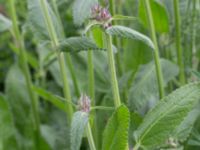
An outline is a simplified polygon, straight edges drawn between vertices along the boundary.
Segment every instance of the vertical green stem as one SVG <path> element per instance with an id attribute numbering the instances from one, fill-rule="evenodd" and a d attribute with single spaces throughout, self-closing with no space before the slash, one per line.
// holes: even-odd
<path id="1" fill-rule="evenodd" d="M 193 8 L 192 15 L 192 28 L 191 26 L 192 34 L 192 39 L 191 37 L 192 40 L 191 45 L 192 55 L 192 59 L 191 59 L 193 62 L 193 56 L 196 52 L 196 30 L 195 26 L 196 20 L 196 16 L 197 12 L 196 14 L 197 9 L 196 9 L 198 2 L 197 4 L 198 1 L 197 0 L 193 0 L 192 3 L 192 8 L 193 6 L 192 10 Z M 193 64 L 192 61 L 191 64 Z M 193 65 L 192 67 L 194 68 Z"/>
<path id="2" fill-rule="evenodd" d="M 80 95 L 80 91 L 78 83 L 76 76 L 75 70 L 73 64 L 72 65 L 72 60 L 70 55 L 68 52 L 66 55 L 67 66 L 68 64 L 69 69 L 72 79 L 74 85 L 75 91 L 76 96 L 79 97 Z"/>
<path id="3" fill-rule="evenodd" d="M 105 39 L 106 43 L 107 52 L 109 63 L 109 65 L 111 77 L 112 91 L 114 96 L 114 100 L 115 106 L 116 108 L 120 106 L 121 104 L 119 92 L 118 83 L 116 73 L 115 64 L 113 52 L 112 45 L 112 37 L 110 35 L 106 34 L 105 36 L 106 40 Z"/>
<path id="4" fill-rule="evenodd" d="M 60 68 L 62 80 L 63 80 L 63 89 L 64 95 L 67 101 L 73 102 L 72 101 L 70 90 L 69 84 L 68 77 L 66 70 L 64 54 L 57 49 L 59 42 L 54 28 L 53 23 L 50 16 L 48 9 L 46 0 L 40 0 L 41 9 L 42 9 L 44 16 L 47 28 L 52 41 L 53 48 L 55 48 L 57 55 L 58 60 Z M 69 122 L 71 122 L 73 114 L 73 107 L 66 102 L 66 109 L 68 114 L 69 120 Z"/>
<path id="5" fill-rule="evenodd" d="M 180 71 L 179 78 L 180 82 L 182 85 L 185 84 L 186 81 L 185 76 L 184 65 L 183 60 L 183 56 L 181 44 L 181 26 L 180 19 L 179 4 L 179 0 L 174 0 L 174 9 L 175 21 L 176 37 L 176 44 L 177 56 L 177 60 L 179 67 Z"/>
<path id="6" fill-rule="evenodd" d="M 92 50 L 88 50 L 88 79 L 89 79 L 88 83 L 89 87 L 88 86 L 89 95 L 91 99 L 91 105 L 94 106 L 95 106 L 95 100 L 94 102 L 95 98 L 95 86 L 94 81 L 95 83 L 94 78 L 94 72 L 93 57 L 93 52 Z"/>
<path id="7" fill-rule="evenodd" d="M 146 9 L 147 17 L 148 15 L 148 20 L 150 27 L 151 37 L 153 41 L 155 47 L 154 54 L 154 58 L 156 69 L 157 80 L 158 82 L 159 92 L 160 98 L 163 98 L 164 96 L 164 84 L 162 71 L 159 55 L 159 50 L 157 40 L 156 33 L 155 29 L 154 22 L 151 10 L 151 8 L 149 0 L 144 0 Z"/>
<path id="8" fill-rule="evenodd" d="M 69 53 L 66 53 L 66 58 L 67 64 L 69 68 L 69 69 L 72 79 L 74 85 L 75 91 L 76 96 L 78 97 L 80 96 L 80 92 L 79 87 L 76 76 L 74 66 L 73 66 L 71 57 Z M 58 18 L 59 22 L 61 26 L 61 28 L 63 35 L 62 35 L 64 39 L 65 35 L 65 34 L 64 30 L 60 16 L 60 14 L 57 7 L 56 2 L 56 0 L 52 0 L 54 10 Z"/>
<path id="9" fill-rule="evenodd" d="M 96 150 L 95 144 L 93 138 L 92 132 L 91 129 L 89 121 L 86 128 L 86 132 L 87 136 L 89 142 L 90 150 Z"/>
<path id="10" fill-rule="evenodd" d="M 15 6 L 15 1 L 13 0 L 9 0 L 9 3 L 10 13 L 13 25 L 13 31 L 16 42 L 16 45 L 19 49 L 21 61 L 22 69 L 25 76 L 26 83 L 28 91 L 31 101 L 31 105 L 33 113 L 34 126 L 34 130 L 36 137 L 36 147 L 37 145 L 39 150 L 39 146 L 40 128 L 40 120 L 39 116 L 38 100 L 36 95 L 33 91 L 32 88 L 33 82 L 32 84 L 31 76 L 28 65 L 25 48 L 24 44 L 24 40 L 22 35 L 20 33 L 19 26 L 18 28 L 18 23 Z"/>
<path id="11" fill-rule="evenodd" d="M 122 64 L 120 58 L 121 60 L 120 53 L 121 53 L 120 50 L 121 46 L 121 42 L 120 39 L 114 38 L 113 40 L 116 45 L 118 49 L 118 51 L 115 55 L 116 62 L 117 66 L 117 70 L 118 74 L 119 75 L 121 76 L 123 72 L 123 69 Z M 115 4 L 116 2 L 115 0 L 111 0 L 110 2 L 111 14 L 114 15 L 116 14 L 117 9 Z M 120 6 L 121 1 L 119 1 L 118 3 Z M 116 24 L 114 20 L 113 25 L 114 25 Z M 121 9 L 121 6 L 120 7 Z"/>

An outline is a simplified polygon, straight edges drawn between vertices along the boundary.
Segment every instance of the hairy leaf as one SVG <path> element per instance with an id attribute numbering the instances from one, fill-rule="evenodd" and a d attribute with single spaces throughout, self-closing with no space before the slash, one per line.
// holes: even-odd
<path id="1" fill-rule="evenodd" d="M 116 26 L 112 26 L 107 29 L 106 32 L 107 33 L 113 36 L 115 36 L 125 38 L 136 40 L 139 40 L 143 42 L 149 46 L 150 48 L 154 49 L 154 45 L 152 41 L 146 36 L 130 28 L 124 26 L 114 25 Z"/>
<path id="2" fill-rule="evenodd" d="M 128 134 L 130 118 L 130 114 L 128 109 L 125 105 L 121 105 L 113 114 L 109 120 L 106 127 L 104 131 L 103 137 L 103 141 L 102 150 L 124 150 L 126 147 L 128 143 Z"/>
<path id="3" fill-rule="evenodd" d="M 166 32 L 170 31 L 169 30 L 169 20 L 167 11 L 163 4 L 159 1 L 159 2 L 156 0 L 148 0 L 150 1 L 151 9 L 154 21 L 156 31 L 161 33 Z M 144 9 L 146 9 L 143 3 L 143 0 L 140 0 L 139 3 L 139 18 L 143 25 L 144 25 L 147 29 L 149 25 L 148 23 L 148 19 L 146 14 L 146 10 Z"/>
<path id="4" fill-rule="evenodd" d="M 136 110 L 140 112 L 143 111 L 145 111 L 152 107 L 157 100 L 159 99 L 157 82 L 155 65 L 154 62 L 151 62 L 147 64 L 142 66 L 141 66 L 135 76 L 135 78 L 130 89 L 128 98 L 129 106 L 131 109 L 132 110 Z M 161 59 L 161 63 L 164 80 L 165 85 L 176 76 L 177 76 L 179 71 L 178 66 L 169 61 L 164 59 Z"/>
<path id="5" fill-rule="evenodd" d="M 189 136 L 192 131 L 194 124 L 200 114 L 199 105 L 196 105 L 199 107 L 197 107 L 190 112 L 186 118 L 185 116 L 185 119 L 183 121 L 175 130 L 172 137 L 176 138 L 177 139 L 182 142 L 184 142 Z"/>
<path id="6" fill-rule="evenodd" d="M 184 119 L 198 101 L 200 96 L 200 83 L 191 83 L 191 84 L 184 86 L 170 94 L 170 95 L 162 99 L 145 117 L 143 122 L 139 127 L 134 134 L 135 137 L 138 144 L 145 147 L 149 149 L 152 149 L 159 146 L 159 145 L 164 143 L 167 138 L 169 138 L 173 131 Z"/>
<path id="7" fill-rule="evenodd" d="M 73 118 L 71 126 L 71 150 L 79 150 L 80 148 L 81 143 L 84 132 L 84 130 L 88 122 L 88 114 L 84 112 L 80 111 L 76 112 L 73 116 Z"/>
<path id="8" fill-rule="evenodd" d="M 12 22 L 7 18 L 0 13 L 0 32 L 3 32 L 11 28 L 12 24 Z"/>
<path id="9" fill-rule="evenodd" d="M 89 18 L 91 15 L 91 9 L 94 5 L 98 4 L 98 0 L 75 0 L 74 4 L 73 5 L 73 14 L 74 24 L 79 26 L 83 24 L 85 20 Z"/>
<path id="10" fill-rule="evenodd" d="M 36 37 L 38 40 L 38 38 L 44 40 L 48 40 L 50 39 L 46 25 L 44 15 L 40 5 L 40 1 L 38 0 L 28 0 L 28 22 L 30 27 L 32 31 Z M 57 18 L 47 1 L 49 13 L 51 17 L 54 27 L 58 37 L 61 39 L 62 39 L 62 32 L 60 23 Z"/>
<path id="11" fill-rule="evenodd" d="M 66 111 L 65 106 L 65 102 L 60 97 L 56 96 L 49 92 L 44 89 L 34 86 L 33 88 L 36 93 L 37 91 L 37 94 L 43 98 L 43 99 L 48 101 L 61 110 Z"/>
<path id="12" fill-rule="evenodd" d="M 97 47 L 97 46 L 93 41 L 86 37 L 70 37 L 72 38 L 68 38 L 60 42 L 60 47 L 59 47 L 62 51 L 69 52 L 77 52 L 85 50 L 85 51 L 88 50 L 104 50 L 102 49 Z"/>

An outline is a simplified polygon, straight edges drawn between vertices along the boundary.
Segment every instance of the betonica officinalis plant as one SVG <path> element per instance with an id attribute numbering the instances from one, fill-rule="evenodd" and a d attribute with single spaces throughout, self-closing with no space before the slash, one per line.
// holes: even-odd
<path id="1" fill-rule="evenodd" d="M 200 0 L 174 0 L 168 1 L 158 0 L 36 0 L 0 0 L 0 108 L 0 150 L 200 150 L 200 106 L 199 102 L 200 98 L 200 60 L 199 56 L 200 48 L 199 24 L 200 20 Z"/>

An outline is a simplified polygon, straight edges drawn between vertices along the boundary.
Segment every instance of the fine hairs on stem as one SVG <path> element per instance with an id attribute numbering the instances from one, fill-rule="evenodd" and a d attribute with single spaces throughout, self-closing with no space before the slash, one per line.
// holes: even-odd
<path id="1" fill-rule="evenodd" d="M 52 41 L 52 45 L 54 49 L 55 48 L 57 55 L 58 60 L 60 68 L 62 80 L 63 80 L 63 89 L 64 95 L 66 99 L 67 100 L 71 102 L 72 100 L 70 90 L 68 78 L 68 76 L 66 72 L 66 67 L 65 63 L 64 54 L 59 51 L 56 47 L 57 47 L 59 43 L 58 40 L 53 24 L 52 19 L 51 21 L 50 15 L 48 9 L 46 0 L 40 0 L 40 4 L 43 11 L 44 16 L 46 24 L 50 37 Z M 69 122 L 71 122 L 73 114 L 73 110 L 72 106 L 67 103 L 66 104 L 66 109 L 68 114 Z"/>
<path id="2" fill-rule="evenodd" d="M 106 34 L 103 36 L 105 37 L 106 45 L 108 58 L 109 66 L 111 77 L 112 90 L 114 98 L 114 103 L 116 108 L 120 106 L 121 104 L 119 92 L 118 83 L 116 73 L 116 71 L 114 57 L 112 46 L 112 39 L 110 35 Z"/>
<path id="3" fill-rule="evenodd" d="M 157 40 L 155 28 L 152 14 L 151 9 L 150 3 L 149 0 L 143 0 L 144 4 L 145 4 L 146 12 L 150 28 L 150 31 L 153 43 L 154 43 L 155 48 L 154 55 L 154 59 L 156 68 L 156 72 L 158 84 L 159 90 L 160 99 L 164 97 L 165 93 L 164 90 L 164 86 L 163 75 L 160 61 L 159 54 L 159 50 Z"/>

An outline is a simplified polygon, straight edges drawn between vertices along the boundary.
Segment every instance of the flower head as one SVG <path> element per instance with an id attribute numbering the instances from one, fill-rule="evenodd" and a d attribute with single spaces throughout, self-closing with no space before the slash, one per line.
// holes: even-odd
<path id="1" fill-rule="evenodd" d="M 83 94 L 82 94 L 79 100 L 79 107 L 80 111 L 82 111 L 88 113 L 90 112 L 90 98 L 87 96 Z"/>
<path id="2" fill-rule="evenodd" d="M 108 21 L 111 17 L 111 15 L 108 9 L 106 8 L 101 7 L 98 3 L 97 5 L 95 5 L 91 8 L 92 18 L 93 19 L 94 19 L 100 22 L 104 22 Z"/>

